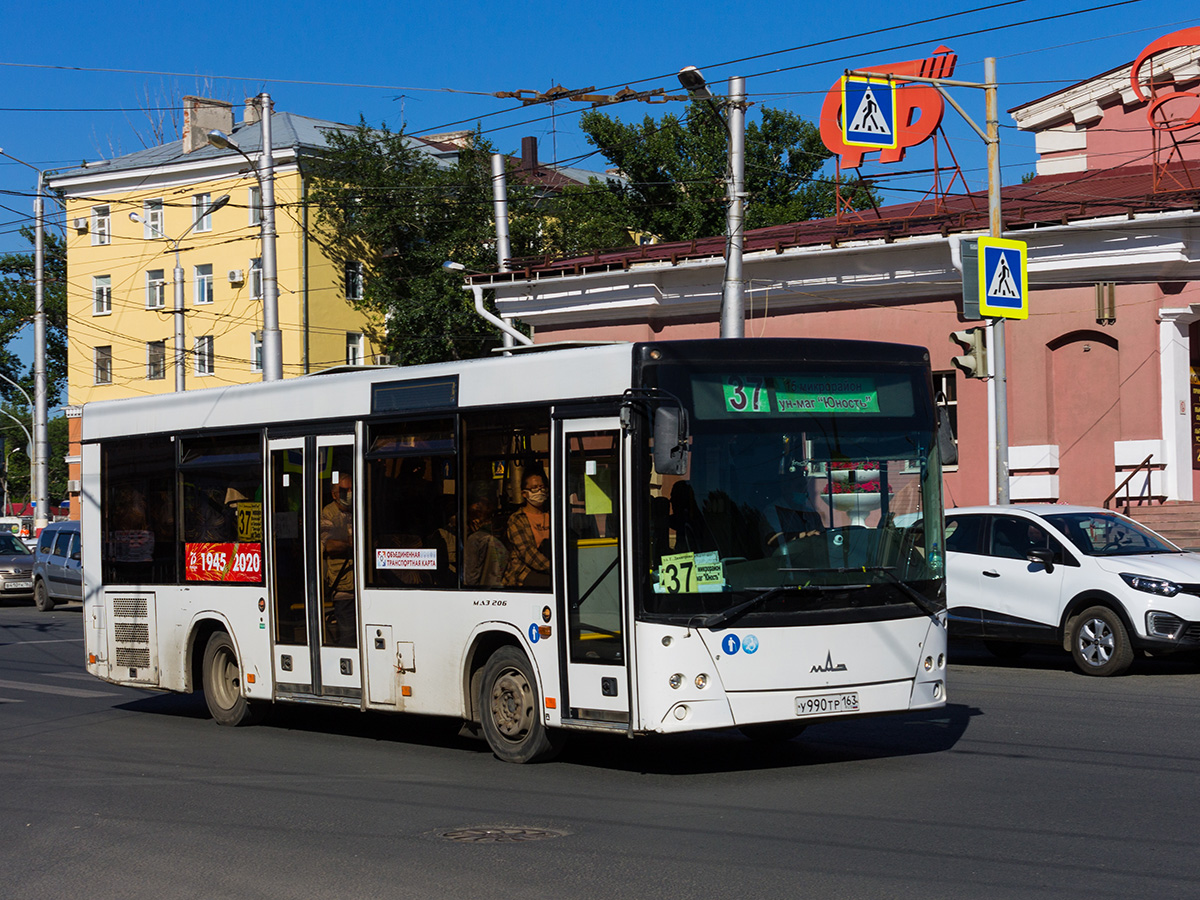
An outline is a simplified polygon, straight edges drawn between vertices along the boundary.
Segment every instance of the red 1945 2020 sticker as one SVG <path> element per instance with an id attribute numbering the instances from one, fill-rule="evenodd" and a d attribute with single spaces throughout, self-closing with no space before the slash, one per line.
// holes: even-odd
<path id="1" fill-rule="evenodd" d="M 262 578 L 262 545 L 258 543 L 188 543 L 185 548 L 186 580 L 193 581 L 242 582 L 260 582 Z"/>

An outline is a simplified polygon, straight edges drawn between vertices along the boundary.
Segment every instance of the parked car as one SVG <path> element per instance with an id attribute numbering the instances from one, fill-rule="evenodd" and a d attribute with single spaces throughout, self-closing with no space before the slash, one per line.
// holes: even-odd
<path id="1" fill-rule="evenodd" d="M 33 583 L 32 574 L 34 555 L 28 548 L 18 535 L 5 531 L 0 531 L 0 599 L 28 600 L 33 597 Z"/>
<path id="2" fill-rule="evenodd" d="M 1088 675 L 1109 676 L 1125 672 L 1138 652 L 1161 653 L 1200 650 L 1200 555 L 1185 551 L 1134 520 L 1108 510 L 1064 505 L 956 508 L 946 511 L 946 564 L 949 625 L 952 635 L 978 637 L 998 657 L 1017 658 L 1034 643 L 1058 645 L 1070 651 L 1079 670 Z"/>
<path id="3" fill-rule="evenodd" d="M 79 522 L 75 521 L 54 522 L 46 526 L 39 535 L 33 568 L 33 587 L 34 601 L 38 609 L 45 611 L 52 610 L 58 602 L 82 600 L 81 534 Z"/>

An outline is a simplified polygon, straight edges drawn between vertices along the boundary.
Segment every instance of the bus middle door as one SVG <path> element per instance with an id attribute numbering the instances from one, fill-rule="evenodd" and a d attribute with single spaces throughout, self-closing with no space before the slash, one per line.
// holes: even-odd
<path id="1" fill-rule="evenodd" d="M 355 570 L 354 515 L 355 472 L 353 435 L 271 439 L 271 591 L 275 632 L 274 673 L 277 696 L 317 696 L 360 705 L 362 684 L 358 631 L 357 574 Z"/>
<path id="2" fill-rule="evenodd" d="M 560 622 L 566 622 L 566 704 L 563 720 L 630 725 L 631 706 L 628 663 L 628 636 L 624 583 L 622 523 L 624 512 L 622 466 L 622 433 L 616 418 L 565 420 L 562 426 L 562 465 L 558 468 L 564 481 L 561 492 L 565 581 Z"/>

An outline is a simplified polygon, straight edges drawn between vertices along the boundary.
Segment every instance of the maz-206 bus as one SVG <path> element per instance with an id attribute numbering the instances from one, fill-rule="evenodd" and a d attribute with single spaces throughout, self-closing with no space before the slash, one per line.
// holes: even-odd
<path id="1" fill-rule="evenodd" d="M 88 404 L 81 422 L 87 671 L 112 683 L 182 692 L 202 689 L 213 718 L 225 726 L 252 722 L 271 703 L 287 701 L 460 718 L 485 737 L 498 758 L 519 763 L 549 757 L 571 730 L 642 734 L 737 728 L 750 738 L 787 739 L 814 721 L 938 707 L 946 702 L 942 476 L 928 356 L 922 348 L 863 342 L 758 339 L 620 344 L 554 349 L 452 364 L 333 372 L 283 381 Z"/>

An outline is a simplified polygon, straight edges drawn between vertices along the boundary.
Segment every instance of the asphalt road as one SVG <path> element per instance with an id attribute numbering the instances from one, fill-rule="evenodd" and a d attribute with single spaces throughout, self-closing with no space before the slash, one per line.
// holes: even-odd
<path id="1" fill-rule="evenodd" d="M 272 898 L 747 898 L 1194 898 L 1200 895 L 1200 668 L 1191 662 L 1139 661 L 1127 677 L 1095 680 L 1074 673 L 1065 654 L 1038 653 L 1016 664 L 997 664 L 974 644 L 954 647 L 949 707 L 938 712 L 818 725 L 788 744 L 763 747 L 731 733 L 637 740 L 578 736 L 554 763 L 521 767 L 497 762 L 483 744 L 458 737 L 453 723 L 318 709 L 280 708 L 260 727 L 225 730 L 207 719 L 201 697 L 153 694 L 104 684 L 83 674 L 80 609 L 77 604 L 41 615 L 30 607 L 0 606 L 0 897 L 25 898 Z"/>

